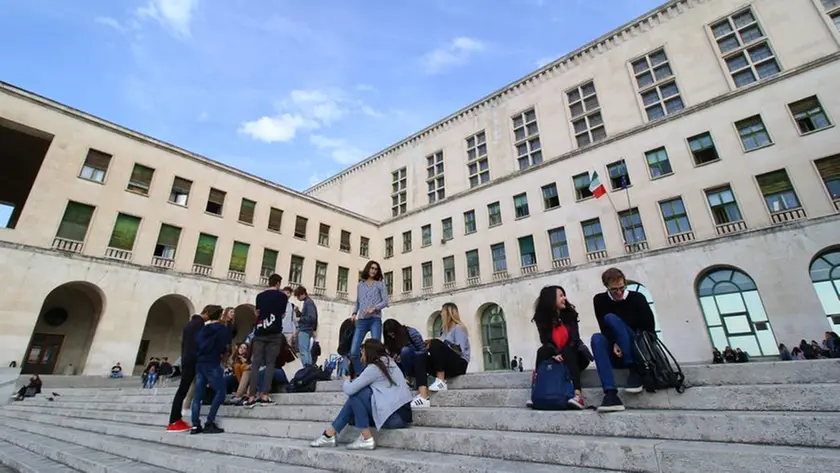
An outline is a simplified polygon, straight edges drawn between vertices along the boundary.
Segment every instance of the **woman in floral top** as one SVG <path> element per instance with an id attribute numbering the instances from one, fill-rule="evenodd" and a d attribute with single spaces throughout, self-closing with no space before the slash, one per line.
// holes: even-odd
<path id="1" fill-rule="evenodd" d="M 352 317 L 355 327 L 351 346 L 350 357 L 356 374 L 361 373 L 363 369 L 360 357 L 362 343 L 369 332 L 372 339 L 381 341 L 382 331 L 382 310 L 388 306 L 388 297 L 387 290 L 383 281 L 381 268 L 378 262 L 372 260 L 367 263 L 362 272 L 362 277 L 358 284 L 357 299 Z"/>

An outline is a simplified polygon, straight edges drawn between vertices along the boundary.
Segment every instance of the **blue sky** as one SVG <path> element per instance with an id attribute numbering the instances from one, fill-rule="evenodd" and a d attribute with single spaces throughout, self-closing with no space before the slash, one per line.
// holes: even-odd
<path id="1" fill-rule="evenodd" d="M 0 19 L 0 79 L 128 127 L 290 187 L 300 190 L 378 151 L 654 7 L 665 0 L 368 0 L 364 1 L 314 0 L 1 0 Z"/>

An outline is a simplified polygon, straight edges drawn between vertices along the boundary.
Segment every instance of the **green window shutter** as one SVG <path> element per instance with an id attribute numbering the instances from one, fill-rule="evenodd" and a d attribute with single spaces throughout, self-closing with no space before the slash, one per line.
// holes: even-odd
<path id="1" fill-rule="evenodd" d="M 161 227 L 157 244 L 160 245 L 175 248 L 177 247 L 181 232 L 181 228 L 165 224 L 162 224 Z"/>
<path id="2" fill-rule="evenodd" d="M 241 205 L 239 217 L 239 221 L 247 223 L 253 223 L 256 204 L 256 202 L 242 198 Z"/>
<path id="3" fill-rule="evenodd" d="M 769 195 L 787 191 L 793 189 L 787 175 L 786 171 L 782 170 L 778 170 L 762 175 L 756 177 L 761 190 L 764 195 Z"/>
<path id="4" fill-rule="evenodd" d="M 131 190 L 137 191 L 145 194 L 148 193 L 154 172 L 154 169 L 139 164 L 135 164 L 131 175 L 128 188 Z"/>
<path id="5" fill-rule="evenodd" d="M 250 244 L 239 242 L 234 242 L 231 254 L 229 269 L 234 271 L 245 272 L 245 271 Z"/>
<path id="6" fill-rule="evenodd" d="M 194 261 L 195 264 L 200 264 L 206 266 L 212 266 L 216 243 L 218 237 L 202 233 L 200 234 L 196 249 Z"/>
<path id="7" fill-rule="evenodd" d="M 140 218 L 124 214 L 118 214 L 109 243 L 109 247 L 128 251 L 132 251 L 141 219 Z"/>
<path id="8" fill-rule="evenodd" d="M 264 271 L 267 270 L 272 273 L 275 271 L 277 263 L 278 253 L 277 251 L 268 249 L 264 249 L 264 252 L 261 267 Z"/>
<path id="9" fill-rule="evenodd" d="M 92 217 L 95 207 L 71 201 L 68 203 L 57 233 L 57 237 L 80 242 L 84 241 L 86 233 Z"/>
<path id="10" fill-rule="evenodd" d="M 519 238 L 520 254 L 531 254 L 535 253 L 533 237 L 529 236 Z"/>
<path id="11" fill-rule="evenodd" d="M 825 180 L 833 179 L 840 177 L 840 155 L 832 156 L 815 161 L 816 166 L 821 177 Z"/>

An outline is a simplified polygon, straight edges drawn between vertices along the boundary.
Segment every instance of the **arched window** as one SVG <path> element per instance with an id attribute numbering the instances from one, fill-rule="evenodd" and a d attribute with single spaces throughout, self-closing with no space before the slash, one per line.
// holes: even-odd
<path id="1" fill-rule="evenodd" d="M 713 345 L 722 351 L 725 347 L 740 348 L 753 356 L 766 356 L 778 354 L 778 346 L 755 284 L 751 277 L 737 269 L 721 268 L 708 271 L 700 278 L 697 288 L 697 293 Z"/>
<path id="2" fill-rule="evenodd" d="M 435 311 L 430 318 L 430 338 L 436 338 L 441 337 L 443 333 L 443 329 L 442 318 L 440 311 Z"/>
<path id="3" fill-rule="evenodd" d="M 508 343 L 506 327 L 506 322 L 503 310 L 499 305 L 492 303 L 486 305 L 484 309 L 481 313 L 480 323 L 481 327 L 484 365 L 484 371 L 501 370 L 509 369 L 509 358 Z"/>
<path id="4" fill-rule="evenodd" d="M 651 292 L 645 286 L 640 283 L 633 281 L 627 281 L 627 290 L 638 292 L 645 297 L 654 316 L 655 326 L 655 331 L 659 336 L 661 333 L 661 329 L 660 325 L 658 321 L 658 314 L 657 314 L 653 298 Z"/>
<path id="5" fill-rule="evenodd" d="M 821 303 L 831 329 L 836 333 L 840 334 L 840 248 L 823 252 L 816 257 L 811 264 L 810 269 L 810 276 L 815 290 Z"/>

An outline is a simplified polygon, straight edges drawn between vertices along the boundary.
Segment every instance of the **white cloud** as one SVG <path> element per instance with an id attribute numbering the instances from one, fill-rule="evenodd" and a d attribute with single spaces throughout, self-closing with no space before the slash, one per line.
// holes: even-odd
<path id="1" fill-rule="evenodd" d="M 244 122 L 240 127 L 238 131 L 243 134 L 247 135 L 256 140 L 268 143 L 281 142 L 286 142 L 294 139 L 300 130 L 315 129 L 319 127 L 318 123 L 301 116 L 286 113 L 272 117 L 264 116 L 252 121 Z"/>
<path id="2" fill-rule="evenodd" d="M 297 108 L 303 114 L 325 124 L 329 124 L 342 118 L 348 112 L 343 105 L 345 101 L 342 93 L 335 91 L 329 92 L 318 90 L 293 90 L 289 96 L 289 100 L 293 106 Z"/>
<path id="3" fill-rule="evenodd" d="M 447 45 L 431 51 L 422 57 L 421 62 L 427 74 L 437 74 L 442 72 L 446 69 L 466 63 L 473 55 L 482 52 L 486 49 L 486 45 L 481 41 L 477 39 L 466 37 L 457 37 Z"/>
<path id="4" fill-rule="evenodd" d="M 362 84 L 357 84 L 355 88 L 357 91 L 364 92 L 376 92 L 379 90 L 374 86 L 369 84 L 361 83 Z"/>
<path id="5" fill-rule="evenodd" d="M 310 142 L 318 149 L 329 153 L 329 154 L 335 162 L 344 165 L 352 165 L 362 160 L 367 156 L 365 152 L 351 145 L 341 138 L 329 138 L 318 134 L 310 136 Z"/>
<path id="6" fill-rule="evenodd" d="M 104 17 L 100 16 L 95 18 L 94 21 L 98 23 L 112 28 L 120 32 L 125 32 L 126 28 L 117 20 L 111 17 Z"/>
<path id="7" fill-rule="evenodd" d="M 163 25 L 171 29 L 178 35 L 185 37 L 191 37 L 191 23 L 193 14 L 198 6 L 199 0 L 148 0 L 146 6 L 138 8 L 136 11 L 137 16 L 143 18 L 153 18 Z"/>
<path id="8" fill-rule="evenodd" d="M 203 112 L 199 114 L 197 118 L 197 121 L 201 122 L 205 122 L 209 120 L 210 116 L 208 112 Z"/>

